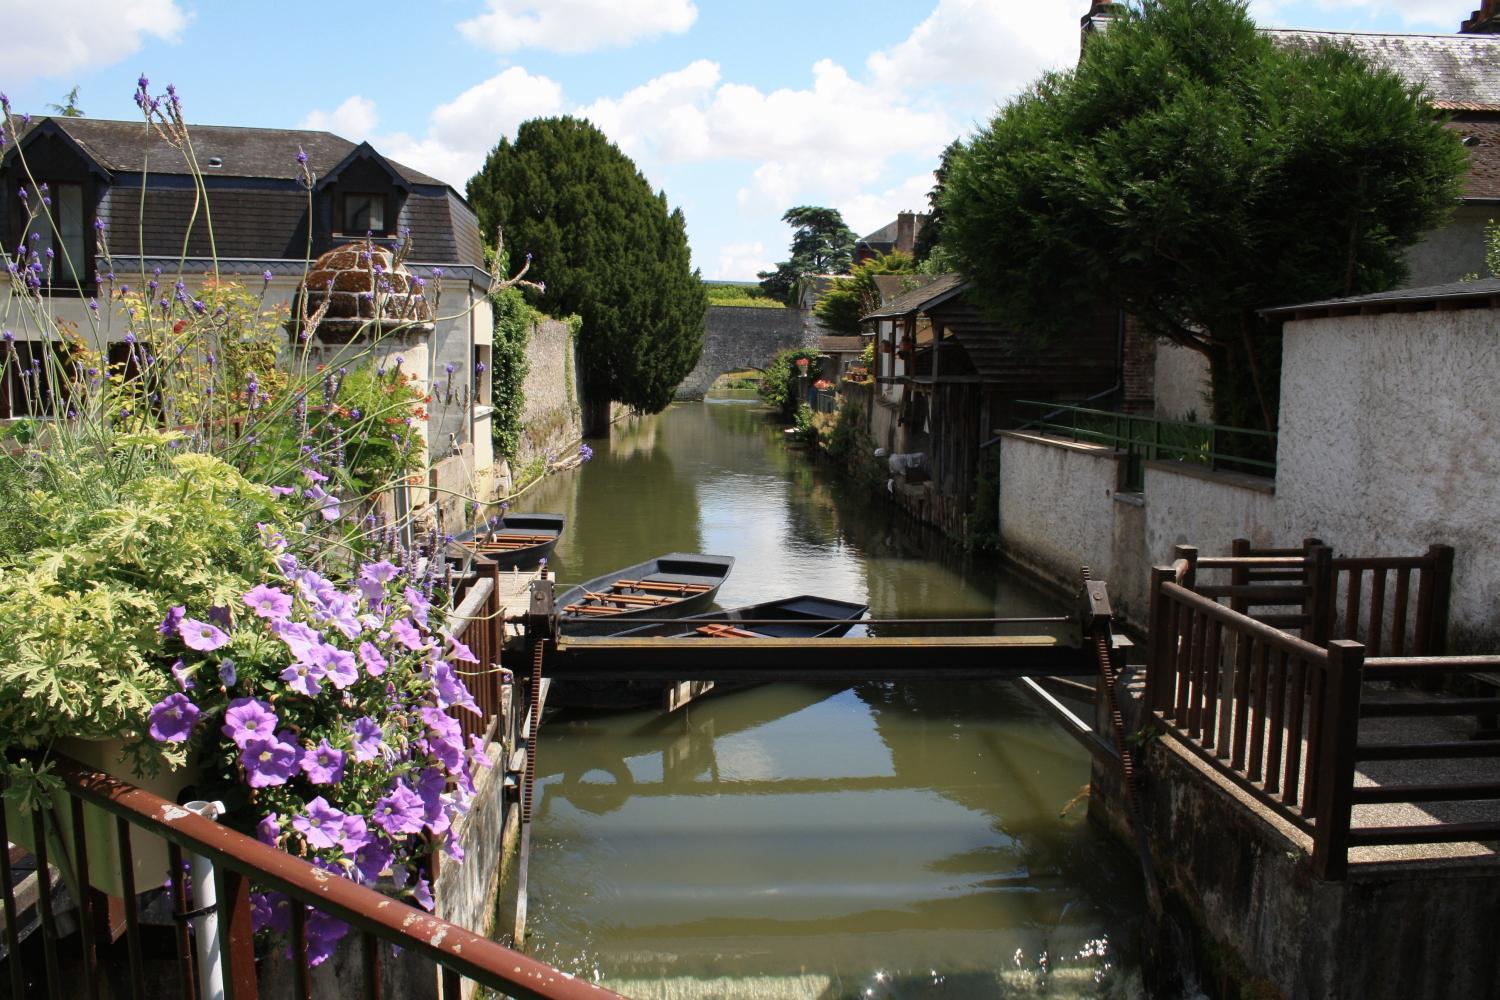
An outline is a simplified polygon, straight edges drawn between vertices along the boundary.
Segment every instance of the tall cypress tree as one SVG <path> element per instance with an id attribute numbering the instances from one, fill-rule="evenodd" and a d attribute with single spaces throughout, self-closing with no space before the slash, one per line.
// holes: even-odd
<path id="1" fill-rule="evenodd" d="M 578 345 L 579 370 L 586 403 L 586 434 L 603 433 L 607 401 L 615 400 L 645 412 L 658 412 L 670 402 L 675 388 L 696 364 L 702 344 L 706 299 L 699 273 L 692 268 L 682 212 L 669 208 L 664 192 L 653 192 L 636 165 L 589 122 L 571 117 L 534 119 L 522 124 L 514 141 L 503 137 L 466 188 L 484 233 L 502 226 L 511 255 L 532 254 L 530 278 L 546 285 L 538 305 L 553 315 L 577 314 L 583 320 Z"/>

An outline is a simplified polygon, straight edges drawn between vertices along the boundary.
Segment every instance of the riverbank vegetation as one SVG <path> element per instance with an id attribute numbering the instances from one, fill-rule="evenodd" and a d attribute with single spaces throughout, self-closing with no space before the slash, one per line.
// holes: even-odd
<path id="1" fill-rule="evenodd" d="M 692 267 L 682 211 L 669 209 L 664 193 L 654 192 L 633 162 L 588 121 L 565 117 L 530 120 L 521 125 L 514 141 L 503 137 L 466 188 L 485 232 L 503 231 L 509 244 L 529 250 L 537 306 L 554 315 L 578 314 L 582 322 L 578 345 L 579 372 L 585 404 L 585 433 L 596 435 L 607 425 L 609 400 L 646 412 L 657 412 L 671 402 L 673 391 L 696 363 L 701 349 L 707 299 L 699 273 Z"/>
<path id="2" fill-rule="evenodd" d="M 1345 47 L 1279 45 L 1253 24 L 1243 3 L 1232 0 L 1148 0 L 1122 6 L 1108 32 L 1091 37 L 1077 69 L 1048 73 L 1010 103 L 953 156 L 943 181 L 941 242 L 992 309 L 1021 327 L 1044 335 L 1080 327 L 1101 304 L 1124 309 L 1153 333 L 1201 353 L 1210 365 L 1215 423 L 1273 428 L 1277 420 L 1279 330 L 1257 313 L 1264 307 L 1391 289 L 1403 275 L 1405 250 L 1447 218 L 1456 202 L 1468 156 L 1421 90 Z"/>

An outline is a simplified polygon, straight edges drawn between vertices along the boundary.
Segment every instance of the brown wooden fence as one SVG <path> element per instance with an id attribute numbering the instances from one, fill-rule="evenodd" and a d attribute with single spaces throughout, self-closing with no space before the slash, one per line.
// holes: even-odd
<path id="1" fill-rule="evenodd" d="M 1361 717 L 1483 715 L 1500 709 L 1500 698 L 1422 698 L 1395 700 L 1367 697 L 1366 682 L 1398 680 L 1428 685 L 1442 674 L 1478 673 L 1500 669 L 1500 657 L 1444 657 L 1431 653 L 1442 648 L 1452 550 L 1439 546 L 1416 558 L 1334 559 L 1327 547 L 1311 539 L 1301 550 L 1254 550 L 1239 542 L 1230 557 L 1198 557 L 1194 549 L 1179 549 L 1175 564 L 1153 570 L 1146 707 L 1187 748 L 1313 839 L 1313 870 L 1323 878 L 1343 877 L 1349 847 L 1500 839 L 1500 823 L 1480 821 L 1351 828 L 1354 805 L 1500 800 L 1500 782 L 1423 781 L 1355 787 L 1359 762 L 1500 758 L 1500 740 L 1362 743 Z M 1388 648 L 1420 651 L 1403 657 L 1371 657 L 1366 645 L 1345 636 L 1360 636 Z M 1229 571 L 1228 584 L 1200 584 L 1200 571 Z M 1368 602 L 1359 598 L 1366 580 L 1372 583 Z"/>
<path id="2" fill-rule="evenodd" d="M 505 637 L 500 594 L 498 564 L 478 558 L 456 584 L 455 607 L 449 618 L 447 633 L 468 646 L 478 660 L 477 664 L 456 661 L 453 666 L 464 680 L 481 711 L 479 717 L 464 711 L 457 713 L 465 736 L 478 736 L 487 743 L 507 731 L 503 717 L 506 704 L 504 693 L 506 674 L 499 665 Z"/>

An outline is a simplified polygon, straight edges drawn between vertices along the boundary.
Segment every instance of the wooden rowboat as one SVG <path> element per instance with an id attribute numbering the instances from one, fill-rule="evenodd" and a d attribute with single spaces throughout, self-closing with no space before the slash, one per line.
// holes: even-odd
<path id="1" fill-rule="evenodd" d="M 505 569 L 534 567 L 544 558 L 550 555 L 565 527 L 566 519 L 562 514 L 536 513 L 506 514 L 496 527 L 483 526 L 455 537 L 454 542 Z"/>
<path id="2" fill-rule="evenodd" d="M 734 564 L 734 557 L 683 553 L 671 553 L 595 578 L 558 595 L 556 602 L 563 632 L 570 635 L 610 635 L 631 627 L 632 618 L 673 618 L 702 610 L 711 603 Z"/>
<path id="3" fill-rule="evenodd" d="M 841 637 L 858 624 L 869 608 L 865 605 L 806 595 L 725 610 L 705 612 L 670 622 L 638 626 L 615 633 L 618 637 L 702 637 L 705 641 L 705 655 L 710 656 L 714 641 L 731 641 L 735 638 L 776 637 L 803 638 Z M 662 682 L 629 680 L 615 681 L 568 680 L 555 683 L 548 704 L 556 707 L 601 710 L 637 708 L 658 705 L 669 712 L 713 690 L 722 693 L 749 687 L 754 683 L 717 683 L 709 681 Z M 763 624 L 778 619 L 778 624 Z"/>

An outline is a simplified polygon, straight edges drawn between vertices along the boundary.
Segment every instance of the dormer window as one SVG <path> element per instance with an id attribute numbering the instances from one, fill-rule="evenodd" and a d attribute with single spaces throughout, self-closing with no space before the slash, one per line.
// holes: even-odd
<path id="1" fill-rule="evenodd" d="M 33 252 L 43 268 L 42 278 L 59 291 L 86 282 L 90 273 L 87 242 L 88 223 L 85 217 L 83 186 L 77 183 L 43 182 L 35 186 L 26 183 L 22 210 L 27 263 L 31 262 Z"/>
<path id="2" fill-rule="evenodd" d="M 343 195 L 342 232 L 346 234 L 359 235 L 370 233 L 378 236 L 387 234 L 388 200 L 385 194 L 359 193 L 348 193 Z"/>

